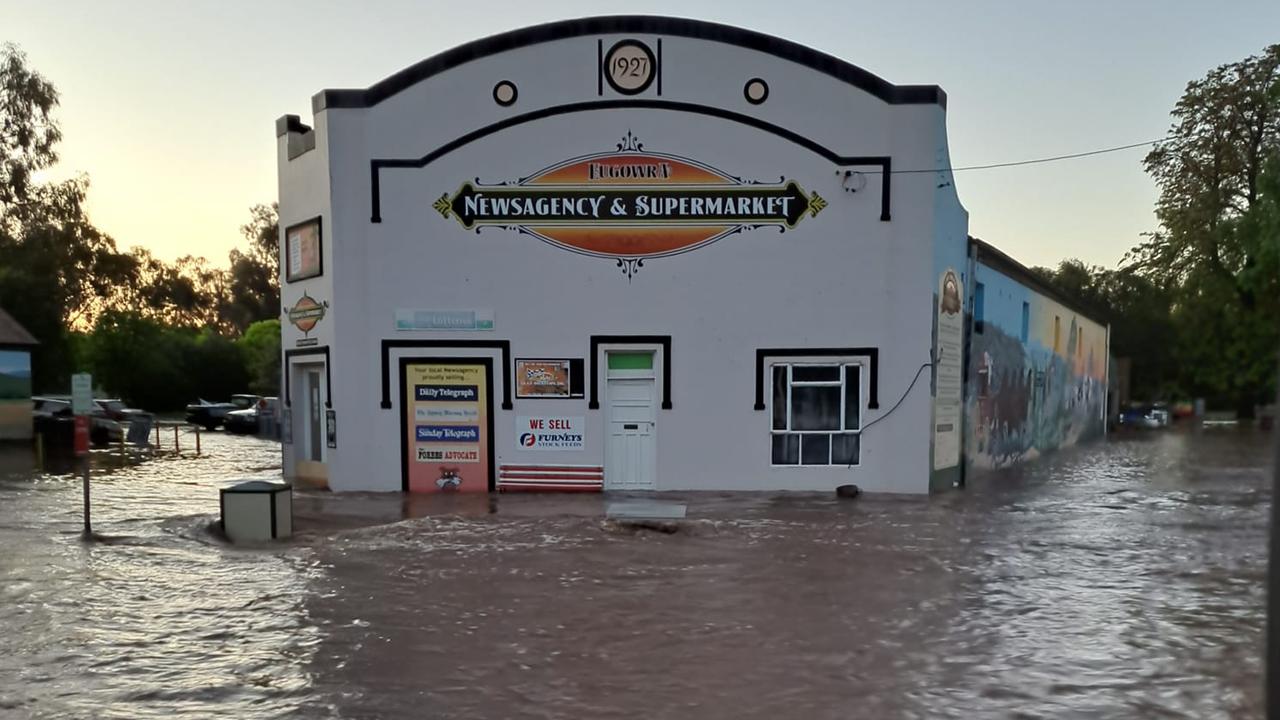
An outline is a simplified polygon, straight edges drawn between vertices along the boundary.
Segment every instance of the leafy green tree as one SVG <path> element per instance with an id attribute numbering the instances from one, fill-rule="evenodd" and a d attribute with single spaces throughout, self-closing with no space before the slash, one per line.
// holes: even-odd
<path id="1" fill-rule="evenodd" d="M 1161 190 L 1155 211 L 1160 227 L 1126 257 L 1126 265 L 1161 286 L 1175 288 L 1174 319 L 1180 336 L 1176 349 L 1183 387 L 1189 392 L 1234 405 L 1242 414 L 1251 415 L 1254 403 L 1265 400 L 1277 350 L 1276 321 L 1280 295 L 1274 292 L 1277 272 L 1273 263 L 1275 234 L 1267 235 L 1271 166 L 1280 154 L 1280 45 L 1269 46 L 1261 54 L 1211 70 L 1204 78 L 1191 82 L 1172 112 L 1174 121 L 1168 139 L 1155 146 L 1144 163 Z"/>
<path id="2" fill-rule="evenodd" d="M 281 313 L 278 262 L 278 204 L 267 205 L 258 204 L 251 208 L 251 221 L 240 229 L 248 244 L 248 251 L 232 250 L 229 256 L 230 266 L 228 284 L 229 295 L 228 304 L 229 323 L 239 331 L 244 332 L 254 323 L 261 320 L 278 319 Z"/>
<path id="3" fill-rule="evenodd" d="M 19 205 L 27 201 L 34 173 L 55 163 L 57 158 L 55 147 L 61 138 L 61 132 L 53 116 L 53 110 L 58 104 L 58 93 L 52 84 L 28 67 L 25 55 L 13 43 L 0 44 L 0 207 Z"/>
<path id="4" fill-rule="evenodd" d="M 279 394 L 281 377 L 281 325 L 278 319 L 258 321 L 249 326 L 237 342 L 241 349 L 250 378 L 249 387 L 253 392 L 266 396 L 274 396 Z"/>

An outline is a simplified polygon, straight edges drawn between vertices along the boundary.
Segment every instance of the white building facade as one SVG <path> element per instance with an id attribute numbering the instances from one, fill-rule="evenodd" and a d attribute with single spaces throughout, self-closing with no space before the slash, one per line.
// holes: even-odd
<path id="1" fill-rule="evenodd" d="M 364 90 L 326 90 L 314 96 L 312 126 L 290 115 L 277 121 L 285 362 L 285 474 L 343 491 L 482 492 L 525 489 L 686 490 L 825 490 L 851 483 L 871 492 L 922 493 L 960 478 L 961 386 L 967 220 L 948 172 L 892 172 L 948 167 L 944 93 L 935 86 L 895 86 L 843 61 L 780 39 L 722 25 L 659 17 L 603 17 L 532 27 L 481 40 L 422 61 Z"/>

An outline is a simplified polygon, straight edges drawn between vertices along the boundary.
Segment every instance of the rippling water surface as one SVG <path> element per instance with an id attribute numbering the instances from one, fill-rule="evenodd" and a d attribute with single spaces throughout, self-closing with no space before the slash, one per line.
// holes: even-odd
<path id="1" fill-rule="evenodd" d="M 1268 438 L 1249 430 L 1205 430 L 1124 437 L 1052 455 L 1035 464 L 974 479 L 968 489 L 923 500 L 710 494 L 662 496 L 688 503 L 689 521 L 674 535 L 628 530 L 602 522 L 603 497 L 424 498 L 300 493 L 294 498 L 299 533 L 293 542 L 265 549 L 231 548 L 208 531 L 217 511 L 217 488 L 233 478 L 279 476 L 279 445 L 257 439 L 204 435 L 204 455 L 130 465 L 99 455 L 93 489 L 96 542 L 81 541 L 79 479 L 36 472 L 26 451 L 0 452 L 0 718 L 410 718 L 435 717 L 942 718 L 1260 718 L 1268 493 Z"/>

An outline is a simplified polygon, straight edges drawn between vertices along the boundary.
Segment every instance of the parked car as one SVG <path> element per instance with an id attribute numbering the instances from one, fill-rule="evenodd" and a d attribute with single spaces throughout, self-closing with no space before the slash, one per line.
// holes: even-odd
<path id="1" fill-rule="evenodd" d="M 69 398 L 57 396 L 33 397 L 33 423 L 37 432 L 58 434 L 73 432 L 68 429 L 73 422 L 72 404 Z M 122 441 L 124 434 L 121 423 L 112 419 L 99 407 L 95 407 L 90 416 L 90 442 L 96 446 L 104 446 Z"/>
<path id="2" fill-rule="evenodd" d="M 223 425 L 228 413 L 238 410 L 253 408 L 261 398 L 255 395 L 245 394 L 232 395 L 230 402 L 214 403 L 201 399 L 197 403 L 189 404 L 186 409 L 186 422 L 191 424 L 200 425 L 211 431 Z"/>
<path id="3" fill-rule="evenodd" d="M 266 421 L 275 419 L 278 415 L 279 400 L 275 397 L 260 398 L 253 407 L 229 412 L 225 417 L 224 426 L 227 431 L 240 434 L 257 434 L 265 432 L 272 434 L 275 423 Z"/>
<path id="4" fill-rule="evenodd" d="M 151 414 L 139 409 L 126 407 L 124 402 L 118 399 L 96 399 L 95 404 L 111 419 L 121 422 L 129 422 L 137 418 L 151 417 Z"/>
<path id="5" fill-rule="evenodd" d="M 1131 405 L 1121 411 L 1118 419 L 1119 425 L 1128 427 L 1154 429 L 1166 427 L 1170 424 L 1171 415 L 1167 405 L 1160 403 L 1154 404 L 1139 404 Z"/>

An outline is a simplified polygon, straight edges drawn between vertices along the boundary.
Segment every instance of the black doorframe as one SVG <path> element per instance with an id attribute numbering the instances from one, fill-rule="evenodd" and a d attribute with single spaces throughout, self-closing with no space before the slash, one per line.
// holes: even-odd
<path id="1" fill-rule="evenodd" d="M 494 429 L 493 364 L 493 359 L 489 357 L 401 357 L 398 364 L 399 370 L 400 403 L 400 431 L 402 492 L 409 492 L 409 464 L 408 419 L 407 412 L 410 408 L 404 403 L 408 365 L 429 363 L 463 365 L 479 365 L 485 367 L 486 407 L 486 420 L 488 472 L 487 483 L 488 491 L 492 493 L 496 490 L 495 440 Z"/>

